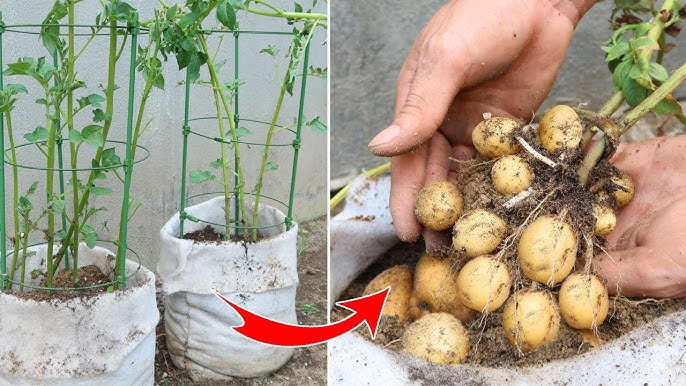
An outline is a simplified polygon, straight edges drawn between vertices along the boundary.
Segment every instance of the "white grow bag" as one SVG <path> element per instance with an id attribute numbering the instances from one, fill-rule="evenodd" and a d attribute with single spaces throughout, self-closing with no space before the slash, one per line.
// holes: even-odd
<path id="1" fill-rule="evenodd" d="M 542 385 L 551 384 L 578 385 L 686 385 L 686 310 L 653 321 L 622 337 L 580 356 L 539 365 L 507 369 L 468 365 L 434 365 L 403 353 L 381 348 L 356 333 L 349 333 L 330 341 L 329 362 L 329 385 Z M 358 178 L 348 193 L 344 210 L 331 220 L 331 253 L 330 258 L 331 286 L 330 300 L 336 300 L 353 279 L 398 241 L 394 234 L 388 203 L 390 178 L 368 179 Z"/>
<path id="2" fill-rule="evenodd" d="M 71 299 L 67 301 L 22 299 L 13 295 L 0 292 L 0 385 L 62 385 L 66 386 L 125 385 L 152 385 L 154 380 L 155 338 L 155 328 L 160 318 L 156 303 L 155 277 L 151 271 L 132 261 L 126 261 L 126 273 L 129 278 L 125 289 L 103 293 L 90 297 Z M 79 266 L 94 264 L 113 278 L 114 261 L 107 257 L 115 255 L 107 249 L 97 247 L 90 249 L 83 244 L 79 247 Z M 37 269 L 45 270 L 45 256 L 48 248 L 44 245 L 31 248 L 37 252 L 36 256 L 27 258 L 27 272 Z M 39 279 L 28 279 L 26 284 L 39 285 Z"/>
<path id="3" fill-rule="evenodd" d="M 297 324 L 295 301 L 297 283 L 297 223 L 287 232 L 284 225 L 259 231 L 265 238 L 255 243 L 238 242 L 210 243 L 196 243 L 192 240 L 178 239 L 180 214 L 176 213 L 161 230 L 161 252 L 157 270 L 161 279 L 165 302 L 165 326 L 168 350 L 175 365 L 190 372 L 193 379 L 228 379 L 232 377 L 257 377 L 267 375 L 284 365 L 292 356 L 294 348 L 274 347 L 250 340 L 235 332 L 231 327 L 241 325 L 243 320 L 234 310 L 211 293 L 213 289 L 219 291 L 224 297 L 249 310 L 262 316 L 285 323 Z M 212 223 L 223 223 L 223 197 L 217 197 L 186 209 L 188 214 Z M 265 205 L 260 207 L 258 224 L 280 224 L 286 217 L 279 210 Z M 206 227 L 207 223 L 184 221 L 184 232 L 188 233 Z M 216 228 L 216 232 L 223 233 L 222 229 Z"/>

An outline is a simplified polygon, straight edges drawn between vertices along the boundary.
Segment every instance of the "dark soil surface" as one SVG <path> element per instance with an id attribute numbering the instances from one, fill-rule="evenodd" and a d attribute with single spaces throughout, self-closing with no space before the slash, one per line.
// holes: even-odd
<path id="1" fill-rule="evenodd" d="M 162 317 L 157 328 L 157 348 L 155 370 L 155 384 L 162 386 L 209 386 L 232 385 L 252 386 L 263 385 L 286 385 L 309 386 L 326 385 L 327 363 L 327 345 L 321 344 L 307 347 L 297 348 L 292 358 L 280 369 L 267 377 L 248 379 L 237 378 L 230 381 L 192 381 L 187 373 L 176 368 L 171 361 L 166 346 L 164 333 L 163 306 L 161 294 L 158 289 L 158 305 Z M 299 323 L 303 325 L 322 325 L 327 323 L 327 225 L 326 216 L 321 218 L 300 224 L 298 239 L 298 264 L 299 284 L 296 299 Z"/>
<path id="2" fill-rule="evenodd" d="M 74 288 L 74 290 L 59 290 L 55 291 L 37 290 L 33 290 L 23 293 L 15 292 L 16 295 L 27 299 L 44 300 L 57 299 L 63 301 L 75 298 L 87 297 L 94 296 L 107 290 L 109 286 L 105 284 L 112 282 L 96 265 L 88 265 L 77 269 L 78 282 L 75 287 L 73 281 L 73 270 L 63 270 L 58 272 L 53 279 L 53 283 L 52 288 Z"/>
<path id="3" fill-rule="evenodd" d="M 562 321 L 560 335 L 554 342 L 532 352 L 522 355 L 507 339 L 501 325 L 500 314 L 496 312 L 484 317 L 476 317 L 465 325 L 469 331 L 471 349 L 465 363 L 497 367 L 521 366 L 538 363 L 543 363 L 585 353 L 597 345 L 613 340 L 642 325 L 658 317 L 686 309 L 686 299 L 669 300 L 642 299 L 638 300 L 617 297 L 611 299 L 608 318 L 598 329 L 597 336 L 571 329 Z M 393 248 L 354 281 L 342 295 L 339 300 L 354 298 L 360 296 L 368 282 L 385 269 L 401 264 L 407 264 L 414 267 L 424 250 L 423 241 L 412 244 L 399 244 Z M 399 325 L 396 318 L 382 317 L 375 343 L 393 350 L 402 350 L 400 339 L 405 326 Z M 349 315 L 349 311 L 341 308 L 335 308 L 332 312 L 332 321 L 340 320 Z M 363 326 L 356 331 L 368 337 L 367 327 Z"/>

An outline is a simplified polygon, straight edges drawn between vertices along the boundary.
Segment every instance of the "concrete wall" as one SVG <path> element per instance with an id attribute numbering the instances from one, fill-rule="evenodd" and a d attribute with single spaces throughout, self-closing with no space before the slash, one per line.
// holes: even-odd
<path id="1" fill-rule="evenodd" d="M 142 204 L 129 226 L 129 245 L 139 254 L 145 266 L 154 267 L 158 257 L 158 233 L 163 224 L 179 209 L 181 168 L 184 74 L 178 70 L 175 59 L 171 57 L 165 67 L 166 91 L 154 91 L 148 103 L 145 122 L 151 122 L 139 144 L 150 150 L 149 158 L 136 165 L 132 193 Z M 288 36 L 241 35 L 241 77 L 246 83 L 240 90 L 241 117 L 269 122 L 278 94 L 278 85 L 273 64 L 267 55 L 258 52 L 268 44 L 278 44 L 284 57 L 290 40 Z M 326 158 L 327 154 L 327 136 L 314 133 L 305 127 L 299 161 L 294 217 L 298 221 L 314 218 L 326 213 L 328 195 Z M 97 92 L 99 84 L 106 84 L 106 37 L 96 39 L 77 67 L 78 77 L 88 83 L 89 92 Z M 40 23 L 52 5 L 52 1 L 3 0 L 0 9 L 7 24 Z M 292 147 L 274 148 L 270 160 L 279 163 L 279 171 L 271 172 L 262 191 L 287 202 L 292 156 Z M 4 36 L 3 58 L 6 64 L 20 57 L 45 55 L 37 36 L 6 32 Z M 327 81 L 312 77 L 308 80 L 305 110 L 306 118 L 320 116 L 324 123 L 327 119 Z M 42 110 L 32 103 L 38 94 L 21 97 L 27 107 L 17 108 L 13 114 L 17 138 L 39 125 L 44 116 Z M 112 138 L 124 139 L 128 52 L 124 52 L 116 83 L 121 87 L 116 98 L 117 106 Z M 218 145 L 194 138 L 189 142 L 191 158 L 188 169 L 209 169 L 208 163 L 219 157 Z M 242 14 L 239 18 L 241 29 L 248 30 L 291 31 L 282 20 Z M 201 87 L 193 87 L 191 117 L 201 117 L 216 114 L 211 94 Z M 252 189 L 262 153 L 260 145 L 242 148 L 247 177 L 247 192 Z M 94 225 L 101 226 L 106 220 L 108 229 L 116 235 L 120 196 L 96 202 L 108 206 L 109 212 L 100 214 Z M 327 67 L 326 30 L 319 29 L 312 46 L 310 64 L 316 67 Z M 99 1 L 88 0 L 76 5 L 80 13 L 76 23 L 93 23 L 93 18 L 100 9 Z M 233 50 L 232 35 L 228 35 L 217 60 L 229 59 L 223 71 L 227 79 L 233 72 Z M 286 101 L 279 122 L 284 125 L 291 124 L 297 113 L 298 85 L 295 96 Z M 139 10 L 141 21 L 150 18 L 157 1 L 133 0 L 129 3 Z M 35 149 L 25 148 L 20 156 L 23 163 L 44 165 L 43 157 Z M 262 142 L 267 125 L 242 122 L 253 131 L 254 142 Z M 216 137 L 216 125 L 200 123 L 191 125 L 193 129 Z M 19 176 L 23 192 L 37 176 L 27 172 Z M 274 143 L 290 143 L 294 137 L 284 130 L 275 136 Z M 189 185 L 189 194 L 215 190 L 220 187 Z M 81 124 L 90 124 L 91 113 L 84 111 Z M 278 6 L 291 9 L 291 1 L 273 1 Z M 321 2 L 314 11 L 326 13 L 326 4 Z M 137 80 L 137 96 L 144 83 L 140 75 Z M 18 77 L 5 77 L 5 83 L 18 82 Z M 219 38 L 216 34 L 209 38 L 214 48 Z M 113 188 L 120 189 L 121 184 L 110 183 Z M 107 231 L 101 229 L 100 235 L 107 238 Z M 10 189 L 6 198 L 12 199 Z M 139 152 L 137 158 L 141 158 L 144 152 Z M 11 187 L 8 176 L 7 187 Z"/>
<path id="2" fill-rule="evenodd" d="M 369 169 L 387 160 L 375 157 L 368 151 L 366 145 L 373 136 L 388 125 L 393 118 L 396 77 L 415 37 L 433 14 L 446 1 L 432 0 L 405 2 L 386 0 L 371 2 L 340 0 L 331 3 L 332 25 L 331 64 L 331 168 L 332 188 L 339 186 L 363 169 Z M 611 79 L 599 47 L 609 34 L 608 19 L 611 13 L 612 1 L 604 1 L 596 5 L 582 20 L 577 30 L 565 63 L 549 97 L 543 107 L 558 103 L 575 105 L 581 102 L 588 102 L 591 108 L 597 108 L 611 95 L 612 89 Z M 666 66 L 672 69 L 686 60 L 686 44 L 681 43 L 670 54 Z M 686 88 L 682 86 L 676 93 L 677 97 L 686 95 Z M 683 31 L 678 42 L 684 42 Z"/>

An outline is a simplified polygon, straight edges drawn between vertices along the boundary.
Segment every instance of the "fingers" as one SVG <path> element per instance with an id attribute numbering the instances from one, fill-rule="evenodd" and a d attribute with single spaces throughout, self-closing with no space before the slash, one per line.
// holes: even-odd
<path id="1" fill-rule="evenodd" d="M 450 145 L 445 137 L 438 133 L 431 138 L 427 157 L 426 168 L 426 174 L 424 180 L 424 187 L 434 182 L 447 180 L 449 169 L 449 156 L 451 149 Z M 422 234 L 426 248 L 429 253 L 446 248 L 451 245 L 451 230 L 439 232 L 424 227 Z"/>
<path id="2" fill-rule="evenodd" d="M 391 190 L 389 203 L 395 229 L 398 236 L 402 241 L 409 242 L 416 241 L 421 232 L 422 226 L 417 220 L 414 213 L 414 204 L 418 192 L 422 188 L 425 176 L 428 147 L 428 144 L 414 151 L 394 157 L 391 159 Z"/>
<path id="3" fill-rule="evenodd" d="M 672 256 L 654 248 L 643 246 L 636 248 L 600 255 L 594 265 L 597 272 L 607 280 L 607 286 L 609 293 L 629 297 L 640 297 L 673 298 L 686 297 L 686 261 L 680 262 Z M 682 252 L 676 251 L 676 258 L 683 257 Z"/>

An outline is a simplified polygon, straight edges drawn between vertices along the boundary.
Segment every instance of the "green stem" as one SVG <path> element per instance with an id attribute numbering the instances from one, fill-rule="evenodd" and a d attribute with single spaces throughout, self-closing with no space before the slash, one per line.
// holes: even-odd
<path id="1" fill-rule="evenodd" d="M 671 94 L 673 90 L 686 80 L 686 62 L 683 65 L 673 72 L 671 76 L 659 87 L 640 103 L 622 117 L 619 121 L 620 135 L 625 133 L 633 124 L 649 112 L 659 103 L 665 98 Z"/>
<path id="2" fill-rule="evenodd" d="M 72 170 L 72 186 L 76 188 L 72 191 L 73 205 L 73 215 L 72 222 L 80 225 L 80 213 L 76 210 L 78 209 L 79 197 L 77 165 L 78 159 L 77 155 L 78 151 L 75 144 L 69 140 L 70 154 L 70 162 Z M 76 59 L 74 51 L 74 2 L 69 0 L 69 17 L 68 40 L 68 59 L 67 68 L 68 74 L 67 79 L 74 79 L 74 63 Z M 77 232 L 73 235 L 71 244 L 72 256 L 72 282 L 75 287 L 78 282 L 78 253 L 79 233 Z M 74 127 L 74 117 L 73 106 L 74 98 L 73 91 L 70 87 L 67 97 L 67 129 L 69 133 Z"/>
<path id="3" fill-rule="evenodd" d="M 114 108 L 114 97 L 116 66 L 116 59 L 115 54 L 117 50 L 117 22 L 113 18 L 110 22 L 108 69 L 108 79 L 106 93 L 106 110 L 108 118 L 104 123 L 103 128 L 103 135 L 104 143 L 106 142 L 111 125 Z M 79 226 L 76 222 L 71 221 L 64 240 L 65 240 L 56 256 L 57 262 L 52 268 L 48 270 L 48 274 L 52 275 L 64 256 L 70 240 L 74 237 L 74 234 L 78 232 Z M 91 170 L 83 193 L 77 206 L 79 213 L 83 212 L 88 202 L 90 195 L 90 190 L 87 188 L 92 185 L 95 180 L 96 170 Z M 105 145 L 97 148 L 96 155 L 92 158 L 95 164 L 100 164 Z"/>
<path id="4" fill-rule="evenodd" d="M 238 181 L 238 191 L 240 206 L 240 218 L 239 222 L 244 223 L 246 217 L 244 188 L 245 182 L 239 148 L 238 138 L 232 114 L 225 96 L 223 92 L 215 69 L 209 53 L 204 35 L 199 35 L 199 40 L 203 49 L 208 58 L 207 63 L 211 81 L 213 85 L 215 101 L 218 112 L 218 121 L 221 139 L 225 137 L 223 122 L 220 110 L 220 105 L 224 108 L 229 125 L 234 151 Z M 230 235 L 229 229 L 230 217 L 229 215 L 230 201 L 228 161 L 228 157 L 226 153 L 226 143 L 221 142 L 221 159 L 225 200 L 226 225 L 227 227 L 226 238 Z M 247 237 L 247 228 L 244 231 Z"/>
<path id="5" fill-rule="evenodd" d="M 254 14 L 271 17 L 275 17 L 291 19 L 295 19 L 322 20 L 327 20 L 328 16 L 325 14 L 315 13 L 293 12 L 286 12 L 262 0 L 254 0 L 256 3 L 264 5 L 269 8 L 273 10 L 274 12 L 267 11 L 253 8 L 247 8 L 247 11 Z M 318 24 L 325 26 L 322 22 Z"/>
<path id="6" fill-rule="evenodd" d="M 47 150 L 46 181 L 46 202 L 49 206 L 50 202 L 54 199 L 54 169 L 55 153 L 56 129 L 50 116 L 50 111 L 48 105 L 46 105 L 46 116 L 49 136 L 46 144 Z M 54 263 L 54 258 L 53 254 L 54 248 L 54 214 L 48 207 L 47 220 L 47 232 L 48 236 L 47 245 L 47 263 L 48 271 L 45 283 L 47 287 L 51 287 L 52 283 L 53 275 L 57 267 Z"/>
<path id="7" fill-rule="evenodd" d="M 16 268 L 19 253 L 18 253 L 20 242 L 19 217 L 18 206 L 19 193 L 18 180 L 18 172 L 16 150 L 14 143 L 14 137 L 11 116 L 10 112 L 8 110 L 5 114 L 5 118 L 7 126 L 8 139 L 10 148 L 13 179 L 13 205 L 14 227 L 14 238 L 13 253 L 9 272 L 8 273 L 9 277 L 13 279 Z M 10 281 L 8 289 L 12 290 L 12 284 Z"/>

